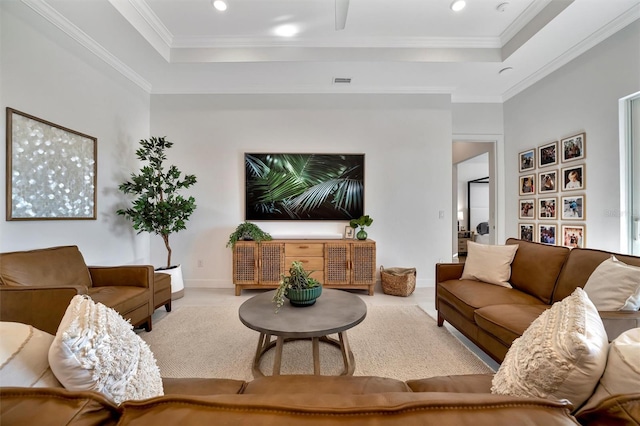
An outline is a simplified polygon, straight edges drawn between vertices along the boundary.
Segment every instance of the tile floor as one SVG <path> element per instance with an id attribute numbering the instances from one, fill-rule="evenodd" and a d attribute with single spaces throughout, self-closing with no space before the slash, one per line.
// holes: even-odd
<path id="1" fill-rule="evenodd" d="M 173 301 L 172 305 L 173 309 L 189 306 L 240 306 L 245 300 L 265 290 L 243 290 L 241 296 L 235 296 L 233 288 L 220 289 L 204 288 L 185 288 L 184 297 Z M 363 291 L 352 291 L 358 295 L 369 305 L 418 305 L 432 317 L 436 319 L 435 301 L 435 292 L 433 287 L 418 287 L 410 297 L 399 297 L 384 294 L 380 288 L 376 288 L 374 296 L 369 296 Z M 499 365 L 447 323 L 444 325 L 471 350 L 493 369 L 497 370 Z M 155 311 L 153 318 L 156 322 L 167 315 L 166 310 L 162 307 Z"/>

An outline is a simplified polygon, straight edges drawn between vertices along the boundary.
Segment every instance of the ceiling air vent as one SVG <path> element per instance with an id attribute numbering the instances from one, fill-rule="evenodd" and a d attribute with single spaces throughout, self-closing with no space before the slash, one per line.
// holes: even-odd
<path id="1" fill-rule="evenodd" d="M 350 84 L 351 82 L 351 78 L 345 78 L 337 77 L 333 79 L 333 83 L 336 84 Z"/>

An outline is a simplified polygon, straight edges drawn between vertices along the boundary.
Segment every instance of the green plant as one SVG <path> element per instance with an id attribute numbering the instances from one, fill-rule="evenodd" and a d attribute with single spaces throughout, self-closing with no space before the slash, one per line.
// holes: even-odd
<path id="1" fill-rule="evenodd" d="M 235 231 L 230 234 L 228 243 L 227 243 L 226 247 L 234 248 L 236 241 L 243 240 L 256 241 L 256 242 L 272 240 L 271 234 L 265 232 L 256 225 L 252 223 L 244 221 L 246 222 L 239 224 Z"/>
<path id="2" fill-rule="evenodd" d="M 284 299 L 288 290 L 291 289 L 305 289 L 317 287 L 321 285 L 319 281 L 309 275 L 315 271 L 305 271 L 301 262 L 297 261 L 293 261 L 289 271 L 289 275 L 282 274 L 278 287 L 272 300 L 276 304 L 276 308 L 275 312 L 277 313 L 284 303 Z"/>
<path id="3" fill-rule="evenodd" d="M 117 214 L 133 222 L 133 228 L 140 233 L 145 232 L 154 233 L 161 236 L 167 250 L 167 268 L 171 267 L 171 259 L 172 251 L 169 241 L 169 236 L 173 233 L 186 229 L 186 223 L 196 207 L 195 200 L 192 196 L 185 198 L 178 193 L 181 189 L 185 189 L 196 183 L 196 175 L 186 175 L 181 179 L 181 173 L 176 166 L 170 165 L 166 171 L 163 163 L 166 159 L 165 151 L 173 146 L 173 142 L 168 141 L 163 137 L 152 137 L 147 140 L 140 140 L 140 147 L 136 152 L 137 159 L 147 163 L 141 169 L 139 174 L 131 174 L 131 180 L 121 184 L 118 188 L 125 194 L 133 194 L 137 196 L 131 208 L 117 210 Z"/>
<path id="4" fill-rule="evenodd" d="M 351 228 L 355 228 L 360 227 L 360 230 L 364 230 L 365 226 L 369 226 L 372 224 L 373 220 L 369 215 L 364 215 L 357 219 L 352 219 L 349 224 Z"/>

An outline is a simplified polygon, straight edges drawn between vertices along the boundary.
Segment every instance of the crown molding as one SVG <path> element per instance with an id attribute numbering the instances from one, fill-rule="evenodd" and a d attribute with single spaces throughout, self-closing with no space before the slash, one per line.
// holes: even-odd
<path id="1" fill-rule="evenodd" d="M 79 28 L 59 13 L 44 0 L 21 0 L 22 2 L 81 45 L 113 68 L 128 79 L 148 93 L 150 93 L 152 88 L 150 83 L 113 55 Z"/>
<path id="2" fill-rule="evenodd" d="M 541 12 L 552 0 L 536 0 L 526 8 L 524 12 L 517 17 L 499 36 L 500 42 L 502 47 L 508 42 Z"/>
<path id="3" fill-rule="evenodd" d="M 640 4 L 634 6 L 593 33 L 588 37 L 568 50 L 558 57 L 534 73 L 525 78 L 504 92 L 502 96 L 503 102 L 505 102 L 560 68 L 622 29 L 640 18 Z"/>
<path id="4" fill-rule="evenodd" d="M 421 86 L 400 88 L 391 86 L 383 87 L 376 86 L 370 87 L 365 86 L 353 87 L 333 86 L 321 86 L 315 87 L 311 86 L 281 87 L 227 87 L 215 89 L 188 89 L 177 87 L 157 87 L 152 91 L 151 95 L 195 95 L 200 94 L 221 95 L 238 94 L 248 95 L 253 94 L 257 95 L 266 94 L 419 94 L 448 95 L 452 94 L 455 89 L 454 87 L 425 87 Z"/>

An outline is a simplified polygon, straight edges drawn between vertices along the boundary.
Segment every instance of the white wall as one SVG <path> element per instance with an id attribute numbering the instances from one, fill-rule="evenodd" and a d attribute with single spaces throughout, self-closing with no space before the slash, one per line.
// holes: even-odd
<path id="1" fill-rule="evenodd" d="M 584 131 L 586 135 L 586 246 L 605 250 L 620 251 L 620 245 L 618 119 L 618 99 L 640 90 L 640 22 L 636 21 L 552 74 L 506 102 L 504 106 L 506 171 L 507 235 L 517 237 L 518 209 L 518 153 Z"/>
<path id="2" fill-rule="evenodd" d="M 5 208 L 0 223 L 0 251 L 20 250 L 59 245 L 78 245 L 87 263 L 107 265 L 123 263 L 149 263 L 148 235 L 135 236 L 130 225 L 114 213 L 121 206 L 122 198 L 116 188 L 135 167 L 134 147 L 137 140 L 149 134 L 149 95 L 40 17 L 20 1 L 1 3 L 0 38 L 0 104 L 3 116 L 7 106 L 74 130 L 97 137 L 98 141 L 97 220 L 29 221 L 5 221 Z M 0 152 L 0 164 L 5 164 L 7 152 L 3 148 Z M 5 187 L 5 173 L 0 175 L 0 187 Z M 2 119 L 0 132 L 4 135 L 6 122 Z M 31 22 L 38 22 L 37 28 Z"/>
<path id="3" fill-rule="evenodd" d="M 186 286 L 231 287 L 232 262 L 230 249 L 225 247 L 229 235 L 244 218 L 244 174 L 243 153 L 248 152 L 292 152 L 365 153 L 365 212 L 375 220 L 367 230 L 370 238 L 377 242 L 377 264 L 387 266 L 410 266 L 418 268 L 418 285 L 433 285 L 434 263 L 451 257 L 450 233 L 452 212 L 451 163 L 451 106 L 448 96 L 406 95 L 252 95 L 221 96 L 209 95 L 153 95 L 151 100 L 152 134 L 166 136 L 175 143 L 169 159 L 184 172 L 196 174 L 199 183 L 190 191 L 199 205 L 186 230 L 172 237 L 175 260 L 183 264 Z M 293 233 L 300 234 L 342 233 L 347 222 L 274 222 L 258 222 L 264 230 L 273 234 Z M 157 264 L 165 253 L 159 239 L 152 247 L 152 258 Z M 203 267 L 197 267 L 198 260 L 202 260 Z"/>

